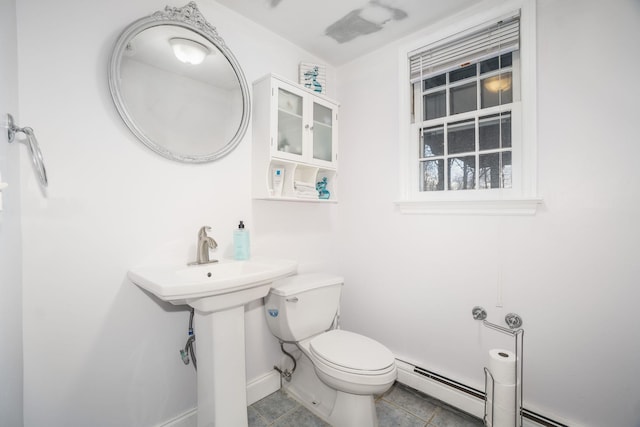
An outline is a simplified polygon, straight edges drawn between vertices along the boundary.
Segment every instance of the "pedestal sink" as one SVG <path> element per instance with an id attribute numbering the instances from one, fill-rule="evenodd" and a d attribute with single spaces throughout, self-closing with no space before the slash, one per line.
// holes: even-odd
<path id="1" fill-rule="evenodd" d="M 222 260 L 217 263 L 192 266 L 181 265 L 151 264 L 143 265 L 130 270 L 127 275 L 132 282 L 163 300 L 178 305 L 188 304 L 195 309 L 194 326 L 197 339 L 197 356 L 198 360 L 197 381 L 198 407 L 198 427 L 247 427 L 247 419 L 244 324 L 244 304 L 266 296 L 273 281 L 295 273 L 298 264 L 294 261 L 263 258 L 255 258 L 247 261 Z"/>

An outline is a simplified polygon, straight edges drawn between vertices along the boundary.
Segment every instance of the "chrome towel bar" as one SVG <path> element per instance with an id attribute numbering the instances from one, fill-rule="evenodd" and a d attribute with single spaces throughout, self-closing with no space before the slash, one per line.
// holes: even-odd
<path id="1" fill-rule="evenodd" d="M 22 133 L 27 137 L 26 141 L 31 157 L 32 163 L 34 167 L 40 183 L 43 188 L 48 187 L 48 180 L 43 158 L 39 145 L 32 128 L 26 127 L 21 128 L 16 125 L 11 114 L 7 114 L 8 142 L 11 143 L 15 140 L 15 135 L 18 133 Z"/>

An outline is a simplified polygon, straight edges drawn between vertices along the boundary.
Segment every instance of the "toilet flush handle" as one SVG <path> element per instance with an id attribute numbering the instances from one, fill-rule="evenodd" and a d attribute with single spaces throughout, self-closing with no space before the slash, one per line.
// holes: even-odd
<path id="1" fill-rule="evenodd" d="M 286 301 L 289 302 L 294 302 L 294 303 L 299 301 L 298 297 L 294 297 L 290 298 L 287 298 Z"/>

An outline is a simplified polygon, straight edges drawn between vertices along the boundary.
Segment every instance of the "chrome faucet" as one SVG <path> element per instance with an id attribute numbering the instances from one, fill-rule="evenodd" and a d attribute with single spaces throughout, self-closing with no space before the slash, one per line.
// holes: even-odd
<path id="1" fill-rule="evenodd" d="M 195 262 L 191 262 L 187 265 L 197 265 L 201 264 L 214 263 L 219 261 L 213 259 L 213 260 L 209 258 L 209 250 L 217 248 L 217 242 L 211 237 L 207 235 L 207 231 L 212 229 L 208 226 L 204 226 L 200 228 L 198 233 L 197 252 L 197 258 Z"/>

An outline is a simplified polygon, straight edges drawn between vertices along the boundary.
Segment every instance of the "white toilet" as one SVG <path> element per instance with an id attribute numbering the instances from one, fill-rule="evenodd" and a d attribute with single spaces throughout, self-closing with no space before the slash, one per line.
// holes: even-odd
<path id="1" fill-rule="evenodd" d="M 265 307 L 268 326 L 273 334 L 282 342 L 296 345 L 297 349 L 290 350 L 297 362 L 290 381 L 283 381 L 283 387 L 314 413 L 336 427 L 378 427 L 373 394 L 382 394 L 391 387 L 397 376 L 397 372 L 394 355 L 385 346 L 367 337 L 335 328 L 338 320 L 340 297 L 343 281 L 341 277 L 324 274 L 305 274 L 290 277 L 274 282 L 269 293 L 265 298 Z"/>

